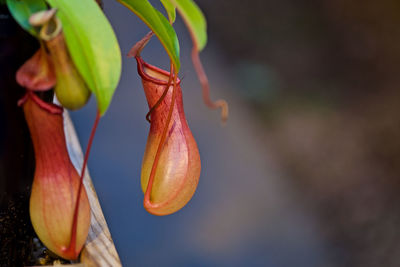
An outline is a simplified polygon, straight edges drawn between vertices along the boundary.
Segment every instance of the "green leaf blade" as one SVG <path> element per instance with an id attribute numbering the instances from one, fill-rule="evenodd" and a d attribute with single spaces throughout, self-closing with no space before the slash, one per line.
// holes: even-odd
<path id="1" fill-rule="evenodd" d="M 193 0 L 165 0 L 170 2 L 175 5 L 178 11 L 182 17 L 185 23 L 191 34 L 194 44 L 198 51 L 203 50 L 206 45 L 207 41 L 207 26 L 205 17 L 201 10 Z"/>
<path id="2" fill-rule="evenodd" d="M 48 9 L 44 0 L 33 0 L 25 1 L 11 0 L 7 0 L 7 5 L 10 12 L 14 19 L 18 22 L 20 26 L 34 36 L 38 36 L 37 30 L 29 23 L 29 19 L 31 15 L 37 12 Z"/>
<path id="3" fill-rule="evenodd" d="M 164 7 L 167 13 L 169 20 L 170 24 L 173 24 L 175 22 L 176 16 L 176 9 L 175 5 L 168 0 L 160 0 Z"/>
<path id="4" fill-rule="evenodd" d="M 104 115 L 109 106 L 121 75 L 121 54 L 118 42 L 113 30 L 107 19 L 95 1 L 91 0 L 47 0 L 52 7 L 58 9 L 57 15 L 60 19 L 63 25 L 63 29 L 68 49 L 74 62 L 89 88 L 96 96 L 99 110 L 101 115 Z"/>
<path id="5" fill-rule="evenodd" d="M 154 33 L 158 38 L 168 54 L 177 72 L 180 68 L 179 49 L 179 42 L 175 31 L 166 18 L 157 10 L 146 0 L 116 0 L 129 9 L 139 17 Z"/>

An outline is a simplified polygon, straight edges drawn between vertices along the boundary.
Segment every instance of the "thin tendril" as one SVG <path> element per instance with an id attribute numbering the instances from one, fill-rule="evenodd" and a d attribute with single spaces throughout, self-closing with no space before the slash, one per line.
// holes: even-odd
<path id="1" fill-rule="evenodd" d="M 210 108 L 212 109 L 221 108 L 221 118 L 223 123 L 225 123 L 228 118 L 229 111 L 227 102 L 226 101 L 222 99 L 214 101 L 211 100 L 210 95 L 210 89 L 208 79 L 201 62 L 198 50 L 195 45 L 192 50 L 192 61 L 202 87 L 203 91 L 203 100 L 206 105 Z"/>
<path id="2" fill-rule="evenodd" d="M 89 140 L 87 146 L 81 172 L 80 178 L 80 182 L 78 190 L 78 194 L 76 200 L 74 212 L 73 222 L 71 232 L 71 238 L 69 246 L 67 250 L 72 250 L 74 254 L 75 253 L 76 247 L 77 225 L 78 221 L 79 207 L 80 198 L 83 185 L 83 180 L 85 173 L 86 167 L 93 141 L 96 130 L 101 116 L 99 110 L 97 110 L 95 121 L 92 128 Z"/>
<path id="3" fill-rule="evenodd" d="M 146 120 L 150 123 L 151 123 L 150 116 L 161 103 L 164 99 L 167 93 L 172 81 L 173 67 L 173 65 L 171 61 L 170 70 L 170 74 L 168 82 L 165 88 L 161 97 L 160 97 L 156 103 L 149 111 L 146 115 Z"/>
<path id="4" fill-rule="evenodd" d="M 150 174 L 150 175 L 144 198 L 144 205 L 147 206 L 154 206 L 150 199 L 150 195 L 151 193 L 155 175 L 162 149 L 165 142 L 166 137 L 169 126 L 171 120 L 176 98 L 176 94 L 177 72 L 174 71 L 174 75 L 173 88 L 170 107 L 169 110 L 164 128 L 162 134 L 157 150 L 155 157 Z"/>

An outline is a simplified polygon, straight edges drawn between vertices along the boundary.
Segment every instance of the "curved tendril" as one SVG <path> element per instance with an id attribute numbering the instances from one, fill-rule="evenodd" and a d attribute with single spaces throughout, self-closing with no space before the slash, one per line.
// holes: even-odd
<path id="1" fill-rule="evenodd" d="M 83 185 L 83 180 L 85 173 L 86 167 L 93 141 L 96 130 L 101 116 L 99 110 L 97 110 L 96 118 L 95 119 L 91 132 L 90 136 L 85 153 L 84 161 L 82 167 L 80 178 L 80 182 L 76 199 L 74 213 L 72 226 L 71 233 L 71 238 L 69 246 L 66 250 L 72 250 L 75 254 L 76 247 L 77 225 L 78 221 L 79 207 L 81 193 Z"/>
<path id="2" fill-rule="evenodd" d="M 149 179 L 144 198 L 144 205 L 146 206 L 157 207 L 158 205 L 151 202 L 150 196 L 152 189 L 153 184 L 156 171 L 163 146 L 164 145 L 167 133 L 170 123 L 172 117 L 173 109 L 175 104 L 176 96 L 176 92 L 177 76 L 178 76 L 176 71 L 174 70 L 173 84 L 173 88 L 170 107 L 169 110 L 166 121 L 158 147 L 152 167 Z"/>
<path id="3" fill-rule="evenodd" d="M 203 91 L 203 100 L 206 105 L 210 108 L 213 109 L 220 108 L 221 110 L 221 119 L 224 124 L 228 118 L 229 111 L 227 102 L 226 101 L 222 99 L 214 101 L 211 100 L 210 95 L 210 89 L 208 79 L 201 62 L 198 50 L 195 45 L 192 50 L 192 61 L 202 87 Z"/>
<path id="4" fill-rule="evenodd" d="M 146 115 L 146 119 L 150 124 L 151 122 L 150 116 L 161 103 L 164 99 L 167 93 L 172 81 L 173 77 L 173 65 L 171 61 L 170 70 L 170 74 L 167 85 L 166 86 L 161 97 L 160 97 L 156 103 L 149 111 Z"/>

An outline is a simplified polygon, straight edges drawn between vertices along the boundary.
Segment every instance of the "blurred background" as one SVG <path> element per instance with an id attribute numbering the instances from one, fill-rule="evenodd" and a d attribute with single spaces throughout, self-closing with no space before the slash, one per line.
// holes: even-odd
<path id="1" fill-rule="evenodd" d="M 396 0 L 373 1 L 319 0 L 255 0 L 247 2 L 236 0 L 196 0 L 208 19 L 209 42 L 201 57 L 210 81 L 213 99 L 224 98 L 230 103 L 230 116 L 227 126 L 221 127 L 218 112 L 209 110 L 202 104 L 201 89 L 190 60 L 191 40 L 179 17 L 175 25 L 181 45 L 182 85 L 187 120 L 197 141 L 202 159 L 202 173 L 196 194 L 186 207 L 174 215 L 159 217 L 148 214 L 142 206 L 143 194 L 140 187 L 141 161 L 149 128 L 145 118 L 148 109 L 134 60 L 124 57 L 122 77 L 110 109 L 100 123 L 89 163 L 89 169 L 121 260 L 125 266 L 398 266 L 400 262 L 400 137 L 400 94 L 398 87 L 400 80 L 400 2 Z M 104 9 L 116 32 L 123 55 L 148 32 L 148 28 L 131 12 L 115 1 L 104 0 Z M 90 105 L 72 115 L 82 146 L 86 145 L 95 114 L 96 104 L 92 97 Z M 154 37 L 142 54 L 149 63 L 165 68 L 169 66 L 168 56 Z M 151 2 L 162 11 L 157 0 Z"/>

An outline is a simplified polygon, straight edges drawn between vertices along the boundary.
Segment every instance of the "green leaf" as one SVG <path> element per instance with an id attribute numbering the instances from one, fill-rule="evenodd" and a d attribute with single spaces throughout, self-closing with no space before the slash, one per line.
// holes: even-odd
<path id="1" fill-rule="evenodd" d="M 168 0 L 160 0 L 164 7 L 167 13 L 169 20 L 170 24 L 173 24 L 175 22 L 176 16 L 176 7 Z"/>
<path id="2" fill-rule="evenodd" d="M 125 6 L 137 15 L 155 34 L 157 36 L 167 52 L 174 66 L 176 71 L 179 71 L 180 66 L 179 53 L 179 44 L 177 36 L 175 31 L 169 23 L 167 19 L 146 0 L 116 0 Z"/>
<path id="3" fill-rule="evenodd" d="M 185 23 L 191 34 L 194 44 L 198 51 L 201 51 L 205 46 L 207 42 L 207 27 L 206 20 L 201 10 L 193 0 L 165 0 L 170 2 L 175 5 L 178 11 L 182 17 Z"/>
<path id="4" fill-rule="evenodd" d="M 107 19 L 98 5 L 94 0 L 47 0 L 52 7 L 58 9 L 57 15 L 61 21 L 68 49 L 74 62 L 89 88 L 96 96 L 100 113 L 102 115 L 106 112 L 119 81 L 121 73 L 121 52 L 116 37 L 112 28 Z"/>
<path id="5" fill-rule="evenodd" d="M 13 17 L 20 25 L 24 29 L 36 37 L 38 35 L 37 30 L 29 23 L 29 19 L 31 15 L 37 12 L 47 9 L 47 6 L 44 0 L 29 0 L 25 1 L 19 0 L 7 0 L 7 5 L 10 12 Z"/>

